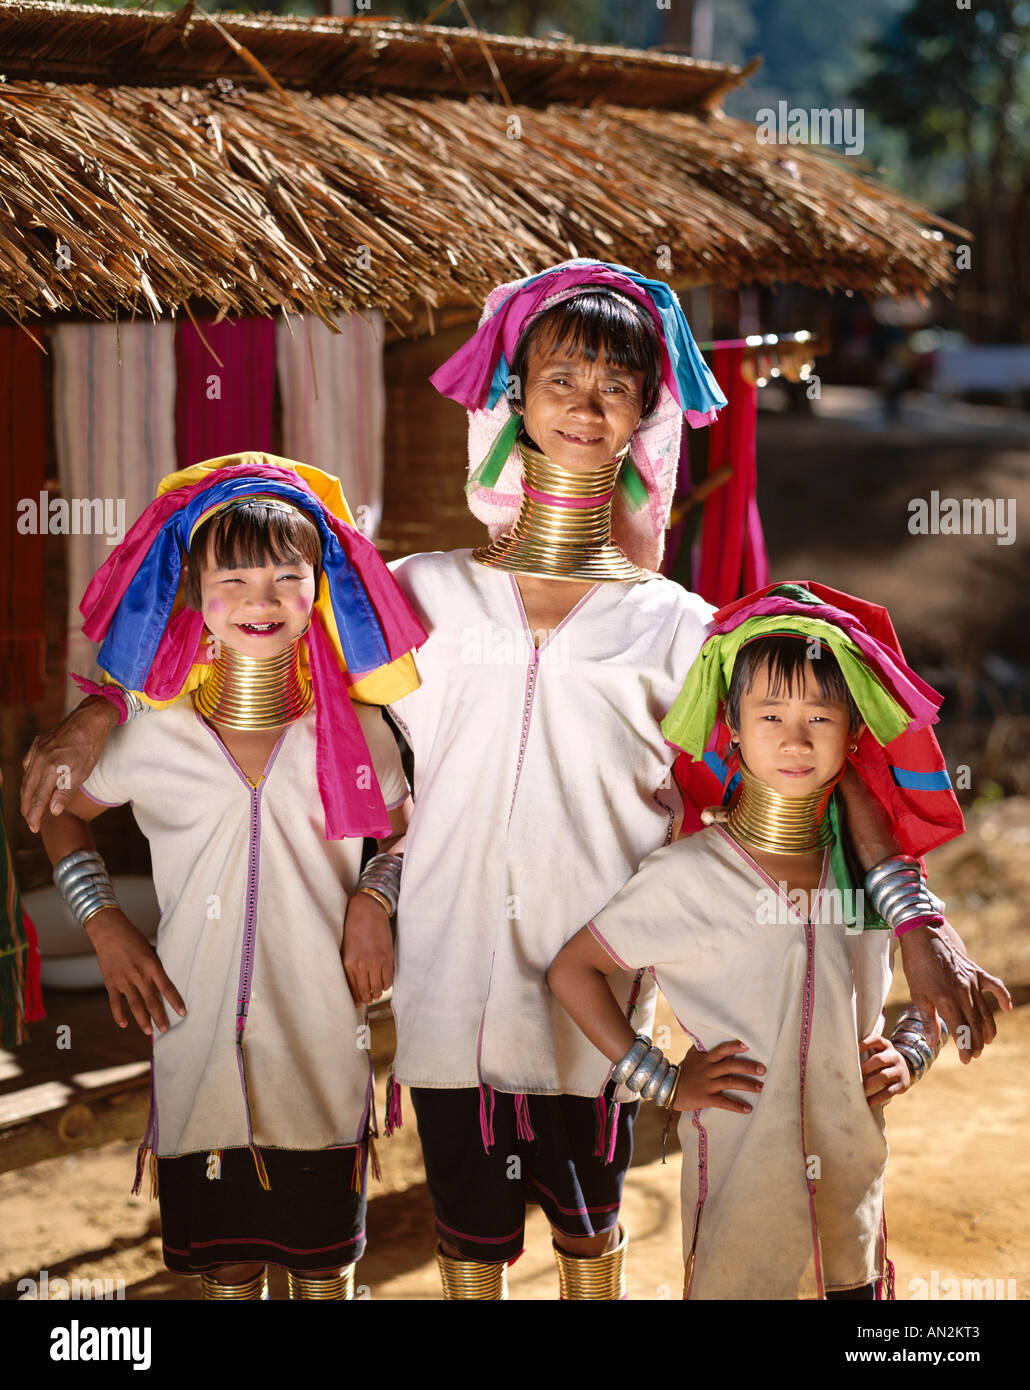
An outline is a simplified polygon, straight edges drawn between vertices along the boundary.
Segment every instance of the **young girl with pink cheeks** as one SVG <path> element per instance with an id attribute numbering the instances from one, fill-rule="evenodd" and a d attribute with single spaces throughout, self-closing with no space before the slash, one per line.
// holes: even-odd
<path id="1" fill-rule="evenodd" d="M 118 906 L 111 886 L 82 922 L 100 964 L 115 1021 L 127 1027 L 126 1007 L 154 1044 L 151 1114 L 137 1169 L 138 1185 L 148 1149 L 161 1210 L 165 1263 L 176 1272 L 199 1274 L 204 1299 L 267 1298 L 267 1265 L 286 1268 L 291 1298 L 352 1298 L 355 1263 L 363 1252 L 372 1073 L 363 1003 L 388 986 L 393 975 L 354 956 L 344 968 L 345 932 L 359 935 L 375 917 L 388 922 L 388 903 L 361 889 L 362 827 L 388 852 L 405 832 L 411 804 L 395 741 L 375 704 L 350 703 L 338 670 L 323 663 L 326 611 L 314 607 L 321 590 L 343 620 L 358 613 L 344 604 L 358 578 L 324 537 L 335 534 L 316 498 L 286 471 L 262 462 L 251 483 L 235 457 L 215 505 L 204 510 L 204 478 L 197 493 L 200 518 L 189 530 L 180 620 L 200 611 L 200 648 L 187 695 L 114 730 L 96 767 L 58 818 L 46 810 L 40 832 L 59 877 L 79 856 L 105 879 L 88 824 L 111 806 L 129 802 L 150 847 L 161 916 L 156 952 Z M 327 759 L 320 703 L 330 703 L 338 742 L 330 765 L 341 803 L 325 801 L 318 768 Z"/>

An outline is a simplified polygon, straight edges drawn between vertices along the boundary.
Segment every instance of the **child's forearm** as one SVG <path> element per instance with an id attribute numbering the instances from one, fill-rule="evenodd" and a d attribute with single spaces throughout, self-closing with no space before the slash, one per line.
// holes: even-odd
<path id="1" fill-rule="evenodd" d="M 83 849 L 95 849 L 94 839 L 87 823 L 70 811 L 66 811 L 55 817 L 47 807 L 41 817 L 39 833 L 52 866 L 56 866 L 67 855 Z"/>
<path id="2" fill-rule="evenodd" d="M 622 1011 L 609 985 L 605 974 L 590 965 L 567 959 L 562 951 L 551 966 L 546 979 L 550 988 L 591 1043 L 614 1063 L 620 1060 L 634 1043 L 635 1033 Z"/>

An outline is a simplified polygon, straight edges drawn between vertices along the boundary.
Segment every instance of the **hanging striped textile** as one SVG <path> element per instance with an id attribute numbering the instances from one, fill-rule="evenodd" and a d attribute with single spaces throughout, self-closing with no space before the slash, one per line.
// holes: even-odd
<path id="1" fill-rule="evenodd" d="M 199 329 L 191 323 L 180 323 L 175 336 L 176 383 L 175 414 L 175 442 L 178 468 L 184 469 L 210 458 L 248 451 L 274 452 L 273 415 L 275 380 L 275 321 L 267 318 L 218 323 L 200 322 Z"/>
<path id="2" fill-rule="evenodd" d="M 93 644 L 82 635 L 78 604 L 93 574 L 111 555 L 111 545 L 119 541 L 154 497 L 159 479 L 176 469 L 174 426 L 175 406 L 175 357 L 173 324 L 61 324 L 52 336 L 55 365 L 54 398 L 56 446 L 62 495 L 71 505 L 72 533 L 67 536 L 68 578 L 68 642 L 66 671 L 97 678 Z M 66 680 L 66 708 L 74 708 L 82 695 L 71 679 Z"/>
<path id="3" fill-rule="evenodd" d="M 44 379 L 45 355 L 27 335 L 17 327 L 0 326 L 0 491 L 0 706 L 31 705 L 42 699 L 45 657 L 44 599 L 44 559 L 46 536 L 40 515 L 40 497 L 46 493 L 47 424 Z"/>
<path id="4" fill-rule="evenodd" d="M 282 455 L 300 460 L 338 477 L 360 528 L 370 537 L 377 534 L 382 513 L 385 394 L 383 376 L 383 321 L 381 313 L 372 312 L 369 323 L 355 314 L 335 320 L 341 331 L 335 335 L 315 316 L 295 316 L 276 325 L 276 354 L 282 410 Z"/>

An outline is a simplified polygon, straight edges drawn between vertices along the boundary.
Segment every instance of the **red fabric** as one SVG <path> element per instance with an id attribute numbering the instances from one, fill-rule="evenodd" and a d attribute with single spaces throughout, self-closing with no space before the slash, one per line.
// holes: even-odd
<path id="1" fill-rule="evenodd" d="M 31 705 L 42 699 L 44 687 L 45 642 L 44 627 L 44 554 L 46 539 L 38 512 L 40 495 L 46 492 L 46 446 L 47 424 L 44 382 L 44 355 L 21 329 L 0 325 L 0 538 L 0 705 Z M 34 519 L 34 534 L 17 531 L 18 502 L 30 501 Z"/>
<path id="2" fill-rule="evenodd" d="M 728 464 L 733 469 L 732 478 L 708 497 L 704 504 L 696 591 L 709 602 L 721 606 L 745 592 L 769 582 L 769 567 L 757 504 L 755 446 L 757 411 L 757 387 L 744 379 L 741 369 L 745 350 L 740 347 L 715 351 L 713 358 L 714 375 L 729 403 L 709 428 L 709 477 Z"/>
<path id="3" fill-rule="evenodd" d="M 219 360 L 205 346 L 192 323 L 181 324 L 176 334 L 176 450 L 179 469 L 188 468 L 198 461 L 245 451 L 273 452 L 273 405 L 275 386 L 275 322 L 271 319 L 246 319 L 235 323 L 200 323 L 202 335 Z"/>
<path id="4" fill-rule="evenodd" d="M 866 729 L 858 741 L 857 752 L 848 758 L 888 815 L 904 852 L 917 858 L 964 832 L 963 813 L 951 788 L 923 789 L 900 786 L 891 768 L 918 774 L 941 774 L 947 768 L 935 734 L 930 727 L 905 732 L 882 748 Z M 701 828 L 700 810 L 724 803 L 724 784 L 709 765 L 682 752 L 674 764 L 674 774 L 685 803 L 684 834 Z M 887 609 L 814 582 L 792 579 L 826 603 L 855 615 L 871 635 L 905 658 Z M 712 623 L 721 623 L 777 586 L 767 583 L 762 589 L 735 599 L 716 611 Z M 706 748 L 726 762 L 729 731 L 721 719 Z"/>

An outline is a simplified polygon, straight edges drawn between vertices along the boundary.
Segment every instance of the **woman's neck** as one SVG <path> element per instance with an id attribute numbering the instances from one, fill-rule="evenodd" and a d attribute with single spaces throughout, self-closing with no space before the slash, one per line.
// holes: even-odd
<path id="1" fill-rule="evenodd" d="M 565 468 L 519 439 L 518 446 L 523 468 L 523 496 L 519 515 L 512 530 L 487 546 L 473 551 L 473 559 L 489 567 L 546 578 L 592 582 L 637 580 L 645 574 L 611 541 L 611 514 L 616 482 L 628 448 L 598 469 L 582 474 Z"/>

